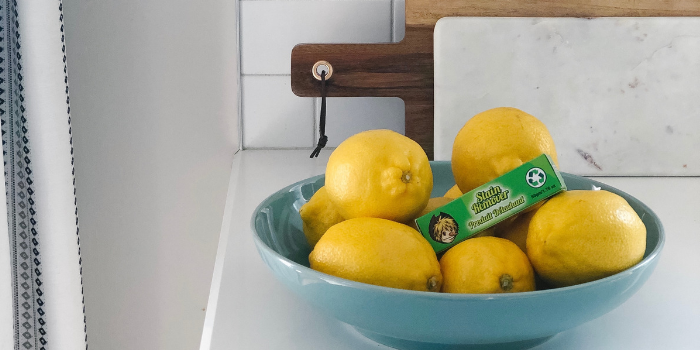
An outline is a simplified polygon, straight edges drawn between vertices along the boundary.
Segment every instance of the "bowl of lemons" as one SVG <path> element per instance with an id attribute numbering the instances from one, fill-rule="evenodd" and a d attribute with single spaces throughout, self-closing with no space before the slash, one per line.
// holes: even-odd
<path id="1" fill-rule="evenodd" d="M 627 193 L 588 178 L 562 173 L 568 190 L 438 254 L 412 224 L 414 219 L 546 152 L 556 163 L 556 151 L 545 126 L 537 119 L 514 108 L 499 108 L 472 117 L 455 139 L 452 161 L 430 161 L 417 143 L 389 130 L 372 130 L 350 137 L 332 152 L 325 174 L 304 180 L 277 191 L 261 203 L 253 213 L 252 226 L 257 251 L 278 280 L 319 311 L 348 324 L 372 340 L 399 349 L 524 349 L 543 343 L 556 334 L 588 322 L 613 310 L 641 288 L 653 271 L 665 241 L 662 223 L 650 208 Z M 444 234 L 433 239 L 451 240 L 450 225 L 445 223 Z"/>

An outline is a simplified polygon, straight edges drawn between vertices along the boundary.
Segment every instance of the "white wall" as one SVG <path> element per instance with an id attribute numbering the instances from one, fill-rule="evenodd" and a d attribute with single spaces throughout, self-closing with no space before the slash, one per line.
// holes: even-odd
<path id="1" fill-rule="evenodd" d="M 242 148 L 312 148 L 318 137 L 319 99 L 297 97 L 291 92 L 289 71 L 291 48 L 298 43 L 368 43 L 401 41 L 404 31 L 404 0 L 289 1 L 217 0 L 192 1 L 142 0 L 104 1 L 64 0 L 76 167 L 76 177 L 80 215 L 84 286 L 90 348 L 99 349 L 195 349 L 200 339 L 233 151 Z M 329 98 L 327 132 L 331 148 L 360 130 L 386 128 L 404 133 L 404 103 L 398 98 Z M 241 131 L 238 120 L 238 40 L 241 44 Z M 237 28 L 240 8 L 240 34 Z"/>
<path id="2" fill-rule="evenodd" d="M 64 10 L 75 155 L 76 180 L 83 264 L 84 290 L 90 348 L 103 350 L 168 349 L 197 349 L 200 339 L 233 154 L 238 148 L 236 2 L 223 0 L 188 1 L 176 0 L 138 0 L 106 1 L 64 0 Z"/>
<path id="3" fill-rule="evenodd" d="M 401 0 L 344 0 L 338 1 L 290 0 L 272 0 L 268 1 L 240 0 L 240 34 L 241 48 L 243 149 L 285 148 L 311 148 L 318 139 L 318 123 L 320 99 L 296 97 L 291 91 L 290 76 L 290 59 L 292 48 L 298 43 L 372 43 L 398 41 L 403 39 L 405 23 L 405 2 Z M 327 120 L 326 133 L 329 137 L 328 146 L 337 146 L 342 140 L 362 130 L 381 128 L 387 128 L 404 133 L 404 102 L 397 98 L 329 98 L 327 102 Z"/>

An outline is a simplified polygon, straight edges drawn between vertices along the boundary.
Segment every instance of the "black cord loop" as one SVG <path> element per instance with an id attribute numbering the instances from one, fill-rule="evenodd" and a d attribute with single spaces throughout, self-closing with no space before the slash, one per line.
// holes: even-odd
<path id="1" fill-rule="evenodd" d="M 327 136 L 325 135 L 326 113 L 326 70 L 322 70 L 321 75 L 321 103 L 320 120 L 319 129 L 320 137 L 316 147 L 310 156 L 310 158 L 318 157 L 320 153 L 321 149 L 325 147 L 328 140 Z"/>

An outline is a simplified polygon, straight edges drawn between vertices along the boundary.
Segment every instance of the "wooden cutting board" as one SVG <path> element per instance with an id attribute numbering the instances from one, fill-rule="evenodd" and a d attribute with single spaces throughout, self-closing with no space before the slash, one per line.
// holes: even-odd
<path id="1" fill-rule="evenodd" d="M 300 44 L 293 49 L 291 60 L 291 83 L 293 92 L 300 97 L 320 97 L 320 83 L 311 75 L 311 68 L 317 61 L 326 60 L 333 66 L 334 74 L 327 84 L 328 97 L 398 97 L 403 99 L 406 107 L 406 135 L 419 143 L 433 160 L 434 145 L 433 32 L 436 23 L 440 18 L 454 16 L 491 17 L 647 17 L 670 16 L 700 16 L 700 1 L 683 0 L 459 0 L 406 0 L 406 32 L 404 40 L 398 43 L 382 44 Z"/>

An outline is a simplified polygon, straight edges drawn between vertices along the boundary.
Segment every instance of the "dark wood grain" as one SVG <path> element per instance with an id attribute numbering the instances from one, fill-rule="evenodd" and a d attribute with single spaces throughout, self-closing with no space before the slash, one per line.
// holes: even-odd
<path id="1" fill-rule="evenodd" d="M 504 17 L 514 16 L 523 17 L 618 17 L 700 16 L 700 0 L 438 0 L 406 0 L 406 32 L 404 40 L 399 43 L 381 44 L 300 44 L 293 49 L 291 60 L 291 87 L 296 95 L 304 97 L 320 97 L 320 83 L 311 76 L 311 68 L 318 60 L 326 60 L 334 67 L 334 73 L 328 83 L 328 97 L 400 97 L 406 105 L 405 134 L 423 147 L 430 159 L 433 159 L 434 133 L 433 44 L 433 30 L 438 19 L 448 16 Z"/>
<path id="2" fill-rule="evenodd" d="M 327 82 L 327 97 L 398 97 L 404 100 L 406 112 L 405 120 L 406 130 L 404 134 L 420 144 L 432 160 L 433 153 L 433 34 L 432 28 L 412 28 L 408 27 L 405 38 L 401 43 L 379 44 L 312 44 L 298 45 L 292 50 L 291 69 L 292 90 L 296 95 L 304 97 L 320 97 L 320 83 L 311 75 L 311 67 L 319 60 L 328 61 L 333 67 L 333 76 Z"/>
<path id="3" fill-rule="evenodd" d="M 625 17 L 700 16 L 700 1 L 694 0 L 436 0 L 406 0 L 406 24 L 412 26 L 421 26 L 433 28 L 440 18 L 458 16 L 495 17 Z"/>

